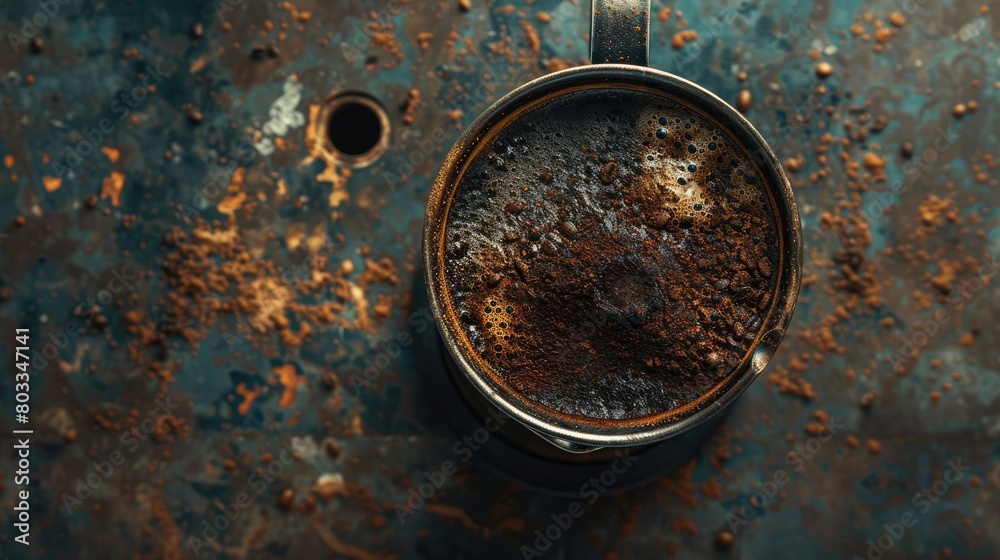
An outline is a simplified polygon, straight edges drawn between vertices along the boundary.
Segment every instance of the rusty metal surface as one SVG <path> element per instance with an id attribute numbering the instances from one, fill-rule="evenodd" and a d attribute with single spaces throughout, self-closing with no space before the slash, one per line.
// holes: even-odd
<path id="1" fill-rule="evenodd" d="M 605 498 L 591 488 L 576 499 L 550 499 L 505 481 L 477 463 L 471 434 L 452 434 L 421 392 L 420 367 L 430 351 L 422 334 L 434 332 L 420 300 L 419 242 L 427 190 L 458 133 L 500 95 L 535 77 L 587 60 L 590 6 L 585 2 L 295 2 L 57 2 L 7 2 L 0 9 L 0 173 L 0 343 L 4 345 L 0 430 L 0 554 L 15 558 L 195 557 L 496 558 L 801 557 L 996 558 L 1000 553 L 1000 399 L 996 272 L 1000 266 L 997 179 L 1000 8 L 973 2 L 683 2 L 652 5 L 650 65 L 688 78 L 743 108 L 787 168 L 804 223 L 803 291 L 789 333 L 766 373 L 748 390 L 693 463 L 640 489 Z M 329 95 L 344 89 L 368 92 L 384 106 L 392 129 L 386 153 L 369 167 L 350 169 L 329 161 L 317 120 Z M 31 546 L 14 543 L 14 333 L 16 327 L 32 329 Z"/>

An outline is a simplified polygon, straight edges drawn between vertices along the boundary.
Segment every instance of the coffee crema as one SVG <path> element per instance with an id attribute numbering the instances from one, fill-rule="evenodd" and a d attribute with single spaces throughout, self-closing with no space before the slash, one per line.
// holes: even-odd
<path id="1" fill-rule="evenodd" d="M 644 90 L 599 85 L 563 93 L 529 107 L 486 136 L 469 158 L 448 206 L 443 252 L 446 312 L 452 314 L 459 343 L 467 346 L 490 377 L 531 405 L 587 421 L 633 420 L 667 412 L 692 402 L 723 381 L 739 366 L 756 342 L 771 306 L 779 276 L 781 245 L 773 202 L 753 160 L 731 135 L 703 114 L 671 97 Z"/>

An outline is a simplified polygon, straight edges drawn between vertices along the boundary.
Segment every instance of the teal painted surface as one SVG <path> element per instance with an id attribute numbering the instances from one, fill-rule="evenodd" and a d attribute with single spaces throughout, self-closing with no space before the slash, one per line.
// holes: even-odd
<path id="1" fill-rule="evenodd" d="M 0 285 L 13 293 L 0 304 L 2 474 L 0 551 L 12 558 L 239 557 L 336 557 L 322 533 L 371 553 L 404 558 L 518 558 L 571 502 L 533 494 L 503 480 L 470 459 L 420 509 L 400 521 L 393 506 L 454 455 L 455 437 L 423 405 L 419 368 L 429 349 L 408 346 L 371 385 L 355 391 L 350 381 L 383 351 L 379 344 L 414 329 L 421 226 L 429 184 L 460 130 L 502 94 L 562 63 L 581 64 L 588 53 L 589 4 L 546 0 L 512 5 L 473 0 L 469 13 L 452 3 L 406 2 L 390 15 L 398 52 L 362 39 L 371 14 L 397 5 L 363 1 L 295 4 L 313 15 L 300 32 L 292 22 L 277 57 L 253 60 L 251 46 L 273 41 L 290 14 L 272 3 L 245 0 L 224 11 L 200 2 L 66 2 L 40 29 L 42 53 L 10 42 L 41 4 L 9 1 L 0 10 L 0 155 L 13 155 L 13 167 L 0 169 Z M 590 505 L 544 553 L 544 558 L 659 558 L 676 546 L 676 558 L 847 558 L 866 555 L 870 545 L 912 509 L 916 521 L 882 553 L 887 558 L 993 558 L 1000 556 L 1000 333 L 993 322 L 1000 306 L 995 279 L 974 290 L 990 268 L 965 261 L 1000 260 L 998 173 L 982 156 L 997 154 L 1000 8 L 981 16 L 977 2 L 679 2 L 665 23 L 653 5 L 651 65 L 695 81 L 733 104 L 744 87 L 753 95 L 748 114 L 782 161 L 803 156 L 802 169 L 790 174 L 803 222 L 806 284 L 785 342 L 766 374 L 746 393 L 690 472 L 697 504 L 681 498 L 663 480 Z M 248 168 L 247 192 L 268 195 L 252 216 L 237 218 L 246 243 L 280 266 L 294 267 L 305 258 L 282 243 L 295 223 L 343 237 L 332 262 L 352 261 L 354 282 L 365 267 L 362 247 L 395 263 L 400 281 L 364 289 L 369 306 L 382 294 L 395 297 L 391 314 L 368 330 L 326 327 L 299 348 L 285 347 L 271 334 L 267 351 L 244 344 L 238 357 L 230 352 L 222 328 L 236 329 L 235 318 L 223 317 L 196 349 L 174 338 L 165 355 L 181 364 L 167 390 L 191 432 L 164 442 L 123 443 L 118 430 L 98 427 L 95 416 L 137 408 L 140 420 L 150 414 L 162 389 L 127 359 L 123 311 L 138 308 L 161 321 L 163 236 L 172 226 L 191 231 L 176 205 L 190 205 L 203 220 L 229 219 L 194 194 L 213 175 L 229 182 L 223 156 Z M 13 544 L 12 331 L 28 325 L 40 350 L 71 322 L 84 323 L 80 311 L 126 263 L 145 274 L 131 285 L 140 301 L 106 309 L 108 328 L 68 339 L 32 382 L 32 548 Z M 387 154 L 346 181 L 347 202 L 330 208 L 331 182 L 317 179 L 327 164 L 310 158 L 304 143 L 310 107 L 342 88 L 369 92 L 385 106 L 393 129 Z M 871 241 L 861 270 L 877 283 L 881 307 L 858 306 L 833 325 L 827 317 L 852 297 L 836 284 L 841 233 L 821 226 L 821 214 L 869 217 Z M 293 109 L 305 122 L 280 134 L 290 147 L 266 155 L 240 144 L 260 132 L 293 73 L 302 93 Z M 105 118 L 115 127 L 98 144 L 121 151 L 117 163 L 95 150 L 66 172 L 59 190 L 47 192 L 42 179 Z M 836 207 L 853 194 L 840 154 L 859 164 L 869 150 L 886 159 L 886 179 L 859 193 L 864 212 Z M 308 511 L 279 509 L 279 494 L 292 487 L 299 507 L 322 475 L 339 476 L 372 496 L 340 495 Z M 780 492 L 736 525 L 733 548 L 719 551 L 712 539 L 753 495 L 780 477 Z M 62 498 L 115 450 L 125 461 L 70 513 Z M 807 364 L 803 376 L 819 394 L 814 401 L 780 393 L 766 376 L 795 362 Z M 887 363 L 937 312 L 949 314 L 900 376 Z M 907 22 L 876 54 L 873 40 L 851 35 L 856 22 L 873 35 L 866 11 L 888 28 L 892 10 L 905 11 Z M 231 526 L 204 548 L 191 539 L 244 493 L 251 499 Z M 124 118 L 120 97 L 131 92 L 147 65 L 161 65 L 163 78 Z M 285 443 L 301 454 L 261 489 L 254 472 L 267 452 L 279 458 Z M 951 201 L 958 221 L 923 226 L 917 209 L 932 195 Z M 860 126 L 862 115 L 887 117 L 885 129 L 841 148 L 845 118 Z M 292 407 L 283 407 L 272 367 L 293 363 L 301 380 Z M 925 509 L 914 494 L 944 478 L 953 460 L 970 469 Z M 103 197 L 94 211 L 81 208 L 114 170 L 126 176 L 119 207 Z M 805 428 L 819 409 L 833 417 L 836 433 L 812 452 Z M 678 52 L 670 46 L 680 11 L 699 39 Z M 936 292 L 930 281 L 943 261 L 959 265 L 949 292 Z M 405 125 L 400 108 L 412 88 L 421 92 L 415 122 Z M 239 413 L 238 384 L 262 389 L 246 414 Z M 807 340 L 826 325 L 840 350 L 821 350 Z M 815 151 L 826 132 L 834 136 L 825 178 Z M 813 49 L 836 70 L 827 80 L 816 79 Z M 976 99 L 979 110 L 957 120 L 951 107 Z M 341 387 L 331 393 L 319 378 L 328 369 L 337 373 Z M 530 50 L 522 19 L 538 30 L 539 52 Z M 205 119 L 192 125 L 182 105 L 197 105 Z M 698 489 L 714 477 L 722 497 L 709 497 Z M 333 458 L 321 446 L 331 437 L 343 451 Z M 879 395 L 867 411 L 857 401 L 869 390 Z M 720 446 L 732 452 L 720 467 L 711 463 Z M 425 148 L 437 129 L 446 139 L 432 150 Z M 353 322 L 359 309 L 348 301 L 342 316 Z M 900 155 L 901 143 L 916 146 L 912 161 Z M 694 521 L 695 535 L 678 530 L 681 519 Z M 188 30 L 196 21 L 206 29 L 196 42 Z M 868 438 L 882 444 L 878 455 L 864 449 Z M 433 32 L 425 52 L 415 38 Z M 270 231 L 278 241 L 264 244 L 256 237 Z M 265 19 L 280 26 L 259 36 Z M 472 524 L 449 515 L 460 509 Z"/>

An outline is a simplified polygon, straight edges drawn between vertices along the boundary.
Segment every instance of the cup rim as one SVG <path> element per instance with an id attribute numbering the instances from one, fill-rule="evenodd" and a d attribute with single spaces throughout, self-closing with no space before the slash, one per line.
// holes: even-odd
<path id="1" fill-rule="evenodd" d="M 779 162 L 763 138 L 743 116 L 720 98 L 696 84 L 672 74 L 651 68 L 620 64 L 595 64 L 567 69 L 540 77 L 515 89 L 491 105 L 468 126 L 448 153 L 429 194 L 423 231 L 422 260 L 430 305 L 435 321 L 449 354 L 466 380 L 505 413 L 550 440 L 593 447 L 629 447 L 656 442 L 694 427 L 729 405 L 760 375 L 775 352 L 792 317 L 801 283 L 801 224 L 790 184 Z M 513 388 L 501 386 L 490 371 L 482 371 L 467 345 L 461 344 L 455 333 L 457 319 L 447 311 L 442 293 L 444 270 L 442 258 L 451 199 L 468 163 L 491 126 L 500 120 L 545 98 L 563 93 L 575 86 L 597 86 L 601 84 L 632 85 L 651 89 L 687 103 L 728 132 L 755 161 L 774 206 L 775 217 L 782 241 L 780 275 L 767 314 L 754 345 L 750 347 L 739 364 L 724 379 L 693 401 L 672 410 L 641 418 L 588 423 L 586 419 L 549 409 L 543 417 L 538 411 L 548 408 L 538 403 L 526 404 Z"/>

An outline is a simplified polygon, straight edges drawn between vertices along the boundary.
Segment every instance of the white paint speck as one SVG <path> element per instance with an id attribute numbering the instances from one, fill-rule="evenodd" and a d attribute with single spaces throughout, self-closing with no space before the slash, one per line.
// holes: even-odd
<path id="1" fill-rule="evenodd" d="M 983 30 L 986 26 L 986 21 L 982 18 L 978 18 L 962 26 L 957 32 L 957 36 L 961 41 L 966 42 L 980 35 Z"/>
<path id="2" fill-rule="evenodd" d="M 268 136 L 284 136 L 290 129 L 300 127 L 305 124 L 305 115 L 296 109 L 302 97 L 303 86 L 297 82 L 294 76 L 289 76 L 283 84 L 283 93 L 272 105 L 269 111 L 269 118 L 264 124 L 261 129 L 265 136 L 262 140 L 255 145 L 259 152 L 266 156 L 274 151 L 273 141 Z"/>

